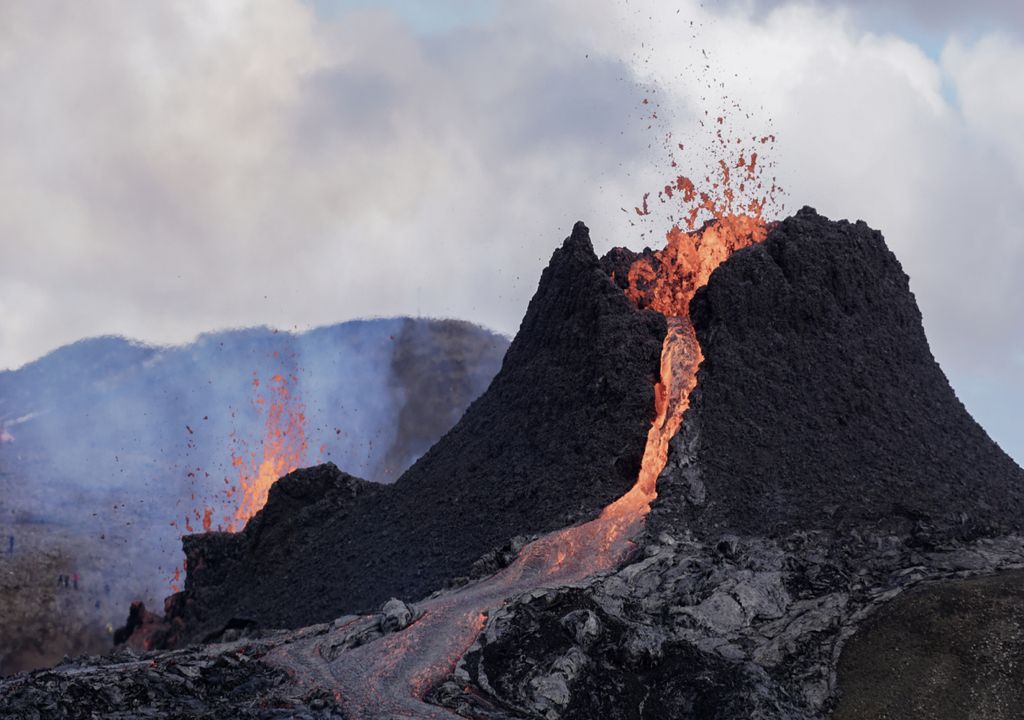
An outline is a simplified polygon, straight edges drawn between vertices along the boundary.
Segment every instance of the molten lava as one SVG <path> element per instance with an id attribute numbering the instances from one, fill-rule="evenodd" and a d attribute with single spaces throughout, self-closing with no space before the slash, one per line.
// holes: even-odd
<path id="1" fill-rule="evenodd" d="M 265 434 L 259 451 L 252 453 L 246 458 L 239 454 L 232 454 L 232 466 L 238 469 L 238 485 L 228 491 L 228 499 L 237 498 L 233 515 L 225 518 L 229 523 L 228 529 L 233 532 L 240 528 L 265 505 L 271 485 L 279 478 L 301 467 L 304 463 L 308 446 L 305 434 L 305 420 L 304 407 L 289 388 L 289 379 L 293 384 L 298 381 L 294 375 L 289 378 L 277 373 L 270 379 L 268 396 L 259 395 L 256 400 L 257 407 L 266 411 Z M 252 383 L 259 389 L 260 383 L 257 378 Z"/>
<path id="2" fill-rule="evenodd" d="M 657 494 L 657 479 L 666 465 L 669 440 L 677 434 L 697 380 L 696 373 L 703 356 L 689 318 L 689 304 L 697 290 L 705 285 L 716 268 L 737 250 L 766 239 L 767 225 L 762 216 L 767 205 L 774 205 L 778 187 L 773 180 L 766 190 L 756 152 L 748 153 L 741 149 L 735 163 L 719 160 L 719 176 L 704 178 L 710 189 L 702 192 L 688 177 L 679 176 L 658 195 L 662 203 L 675 199 L 686 217 L 687 231 L 674 224 L 666 235 L 666 248 L 640 255 L 629 268 L 625 293 L 638 307 L 654 309 L 666 317 L 668 329 L 662 350 L 660 380 L 654 387 L 656 416 L 650 428 L 637 482 L 631 490 L 608 507 L 596 521 L 604 535 L 602 553 L 636 532 Z M 715 137 L 724 154 L 737 144 L 719 129 Z M 709 217 L 701 229 L 692 230 L 700 216 Z M 590 532 L 585 525 L 565 532 Z M 775 139 L 769 136 L 752 142 L 764 144 Z M 643 213 L 649 214 L 646 194 Z M 601 557 L 599 563 L 612 562 L 611 558 Z"/>
<path id="3" fill-rule="evenodd" d="M 705 285 L 714 269 L 736 250 L 764 240 L 768 227 L 759 217 L 743 215 L 724 215 L 713 220 L 698 232 L 686 232 L 675 226 L 669 231 L 665 248 L 638 259 L 629 269 L 626 295 L 641 307 L 651 307 L 667 317 L 688 317 L 688 306 L 696 290 Z"/>

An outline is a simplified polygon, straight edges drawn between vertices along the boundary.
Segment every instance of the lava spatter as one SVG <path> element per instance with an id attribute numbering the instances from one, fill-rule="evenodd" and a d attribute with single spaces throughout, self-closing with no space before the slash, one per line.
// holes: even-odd
<path id="1" fill-rule="evenodd" d="M 308 444 L 305 434 L 305 409 L 293 390 L 299 379 L 294 375 L 289 376 L 279 373 L 271 377 L 265 395 L 258 395 L 255 405 L 266 413 L 265 434 L 259 450 L 246 457 L 242 454 L 232 454 L 232 465 L 238 471 L 238 483 L 229 493 L 229 499 L 234 499 L 235 508 L 228 520 L 228 529 L 233 532 L 239 529 L 265 505 L 270 488 L 277 479 L 302 466 L 306 459 Z M 259 388 L 260 381 L 254 378 L 254 386 Z"/>

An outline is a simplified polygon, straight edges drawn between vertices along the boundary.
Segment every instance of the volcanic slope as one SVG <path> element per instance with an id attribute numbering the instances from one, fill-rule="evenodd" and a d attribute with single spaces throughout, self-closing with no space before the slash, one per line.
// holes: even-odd
<path id="1" fill-rule="evenodd" d="M 723 263 L 691 303 L 691 315 L 704 355 L 686 423 L 677 438 L 653 514 L 652 528 L 688 528 L 708 538 L 724 533 L 780 537 L 790 532 L 853 527 L 875 522 L 940 529 L 957 534 L 992 535 L 1021 527 L 1024 516 L 1024 473 L 987 435 L 962 406 L 930 351 L 909 280 L 880 234 L 863 223 L 832 222 L 806 207 L 771 231 L 764 243 L 740 250 Z"/>
<path id="2" fill-rule="evenodd" d="M 459 423 L 390 487 L 378 487 L 325 467 L 310 481 L 305 470 L 279 482 L 266 507 L 241 533 L 187 536 L 184 543 L 189 569 L 184 593 L 169 600 L 170 615 L 176 627 L 171 643 L 202 639 L 235 619 L 266 626 L 291 628 L 331 619 L 343 613 L 373 610 L 390 597 L 415 600 L 472 571 L 475 562 L 519 536 L 550 531 L 592 518 L 635 483 L 654 411 L 652 389 L 658 377 L 666 320 L 656 312 L 638 310 L 611 281 L 593 252 L 587 228 L 579 222 L 562 247 L 555 252 L 498 373 L 487 391 L 471 405 Z M 278 512 L 274 502 L 288 498 L 289 512 Z"/>

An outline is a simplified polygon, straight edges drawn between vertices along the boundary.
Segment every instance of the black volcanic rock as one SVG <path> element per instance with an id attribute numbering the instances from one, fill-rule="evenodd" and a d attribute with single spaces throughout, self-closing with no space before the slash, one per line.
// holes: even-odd
<path id="1" fill-rule="evenodd" d="M 764 243 L 737 252 L 718 268 L 691 303 L 691 315 L 704 356 L 684 426 L 673 443 L 669 466 L 659 482 L 659 496 L 651 522 L 653 531 L 687 528 L 710 540 L 724 533 L 778 537 L 797 530 L 844 529 L 877 523 L 966 536 L 993 535 L 1020 527 L 1024 516 L 1024 473 L 966 412 L 930 352 L 907 276 L 879 233 L 863 223 L 831 222 L 807 207 L 772 230 Z"/>
<path id="2" fill-rule="evenodd" d="M 185 538 L 189 562 L 185 592 L 170 603 L 180 640 L 199 640 L 242 618 L 270 627 L 296 627 L 378 607 L 390 597 L 414 600 L 471 571 L 475 560 L 519 535 L 549 531 L 589 519 L 635 483 L 653 410 L 653 391 L 666 324 L 658 313 L 637 310 L 610 280 L 594 254 L 586 227 L 579 222 L 544 272 L 519 331 L 489 389 L 470 406 L 462 420 L 392 486 L 376 488 L 329 468 L 296 473 L 276 485 L 265 509 L 239 535 L 213 534 Z"/>
<path id="3" fill-rule="evenodd" d="M 1019 720 L 1024 706 L 1024 685 L 1020 663 L 1024 635 L 1022 631 L 1021 604 L 1024 593 L 1024 572 L 1017 570 L 979 578 L 950 580 L 926 584 L 900 596 L 871 617 L 845 647 L 838 669 L 839 701 L 831 720 L 861 720 L 865 718 L 927 718 L 931 720 L 958 720 L 977 717 L 986 720 Z"/>

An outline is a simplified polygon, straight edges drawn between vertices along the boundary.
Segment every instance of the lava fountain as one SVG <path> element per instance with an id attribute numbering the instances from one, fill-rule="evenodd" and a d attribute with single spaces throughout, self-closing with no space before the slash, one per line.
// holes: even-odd
<path id="1" fill-rule="evenodd" d="M 237 472 L 237 482 L 232 487 L 228 478 L 223 479 L 229 487 L 221 493 L 226 510 L 222 518 L 225 525 L 218 525 L 217 530 L 239 531 L 266 503 L 270 488 L 276 480 L 305 465 L 308 443 L 305 434 L 305 422 L 304 405 L 289 387 L 289 383 L 294 386 L 299 380 L 295 375 L 287 376 L 280 373 L 273 375 L 267 385 L 266 395 L 261 390 L 263 383 L 254 372 L 252 384 L 257 393 L 253 403 L 258 413 L 265 413 L 264 434 L 257 451 L 249 451 L 249 443 L 232 433 L 231 467 Z M 196 532 L 191 520 L 201 523 L 203 532 L 212 531 L 214 510 L 207 504 L 201 512 L 197 506 L 185 516 L 183 527 L 187 533 Z M 196 477 L 200 471 L 189 472 L 190 477 Z M 176 573 L 175 582 L 180 574 L 180 568 Z"/>
<path id="2" fill-rule="evenodd" d="M 222 515 L 223 525 L 217 522 L 216 529 L 237 532 L 266 504 L 270 488 L 277 479 L 305 465 L 308 447 L 305 431 L 305 414 L 304 405 L 292 388 L 298 383 L 297 375 L 273 374 L 263 391 L 264 384 L 254 371 L 252 382 L 256 395 L 253 404 L 257 412 L 266 414 L 263 438 L 257 450 L 251 452 L 247 442 L 232 434 L 231 466 L 237 473 L 236 485 L 231 486 L 227 477 L 224 481 L 229 487 L 221 493 L 224 510 Z M 203 532 L 214 530 L 214 509 L 205 504 L 202 509 L 195 507 L 185 515 L 183 524 L 179 526 L 176 521 L 170 522 L 173 527 L 181 527 L 188 533 L 195 533 L 200 526 Z M 171 593 L 179 592 L 184 564 L 175 568 L 173 576 L 168 580 Z M 197 477 L 200 470 L 189 472 L 190 477 Z"/>
<path id="3" fill-rule="evenodd" d="M 266 412 L 265 433 L 259 450 L 248 455 L 232 453 L 232 466 L 238 470 L 238 484 L 226 492 L 229 502 L 237 496 L 233 514 L 225 517 L 230 532 L 238 530 L 265 505 L 271 485 L 279 478 L 304 465 L 308 444 L 305 434 L 305 421 L 304 406 L 289 388 L 289 380 L 293 386 L 298 378 L 277 373 L 269 381 L 266 395 L 260 394 L 255 401 L 257 408 Z M 260 389 L 260 380 L 254 376 L 253 383 L 255 388 Z"/>

